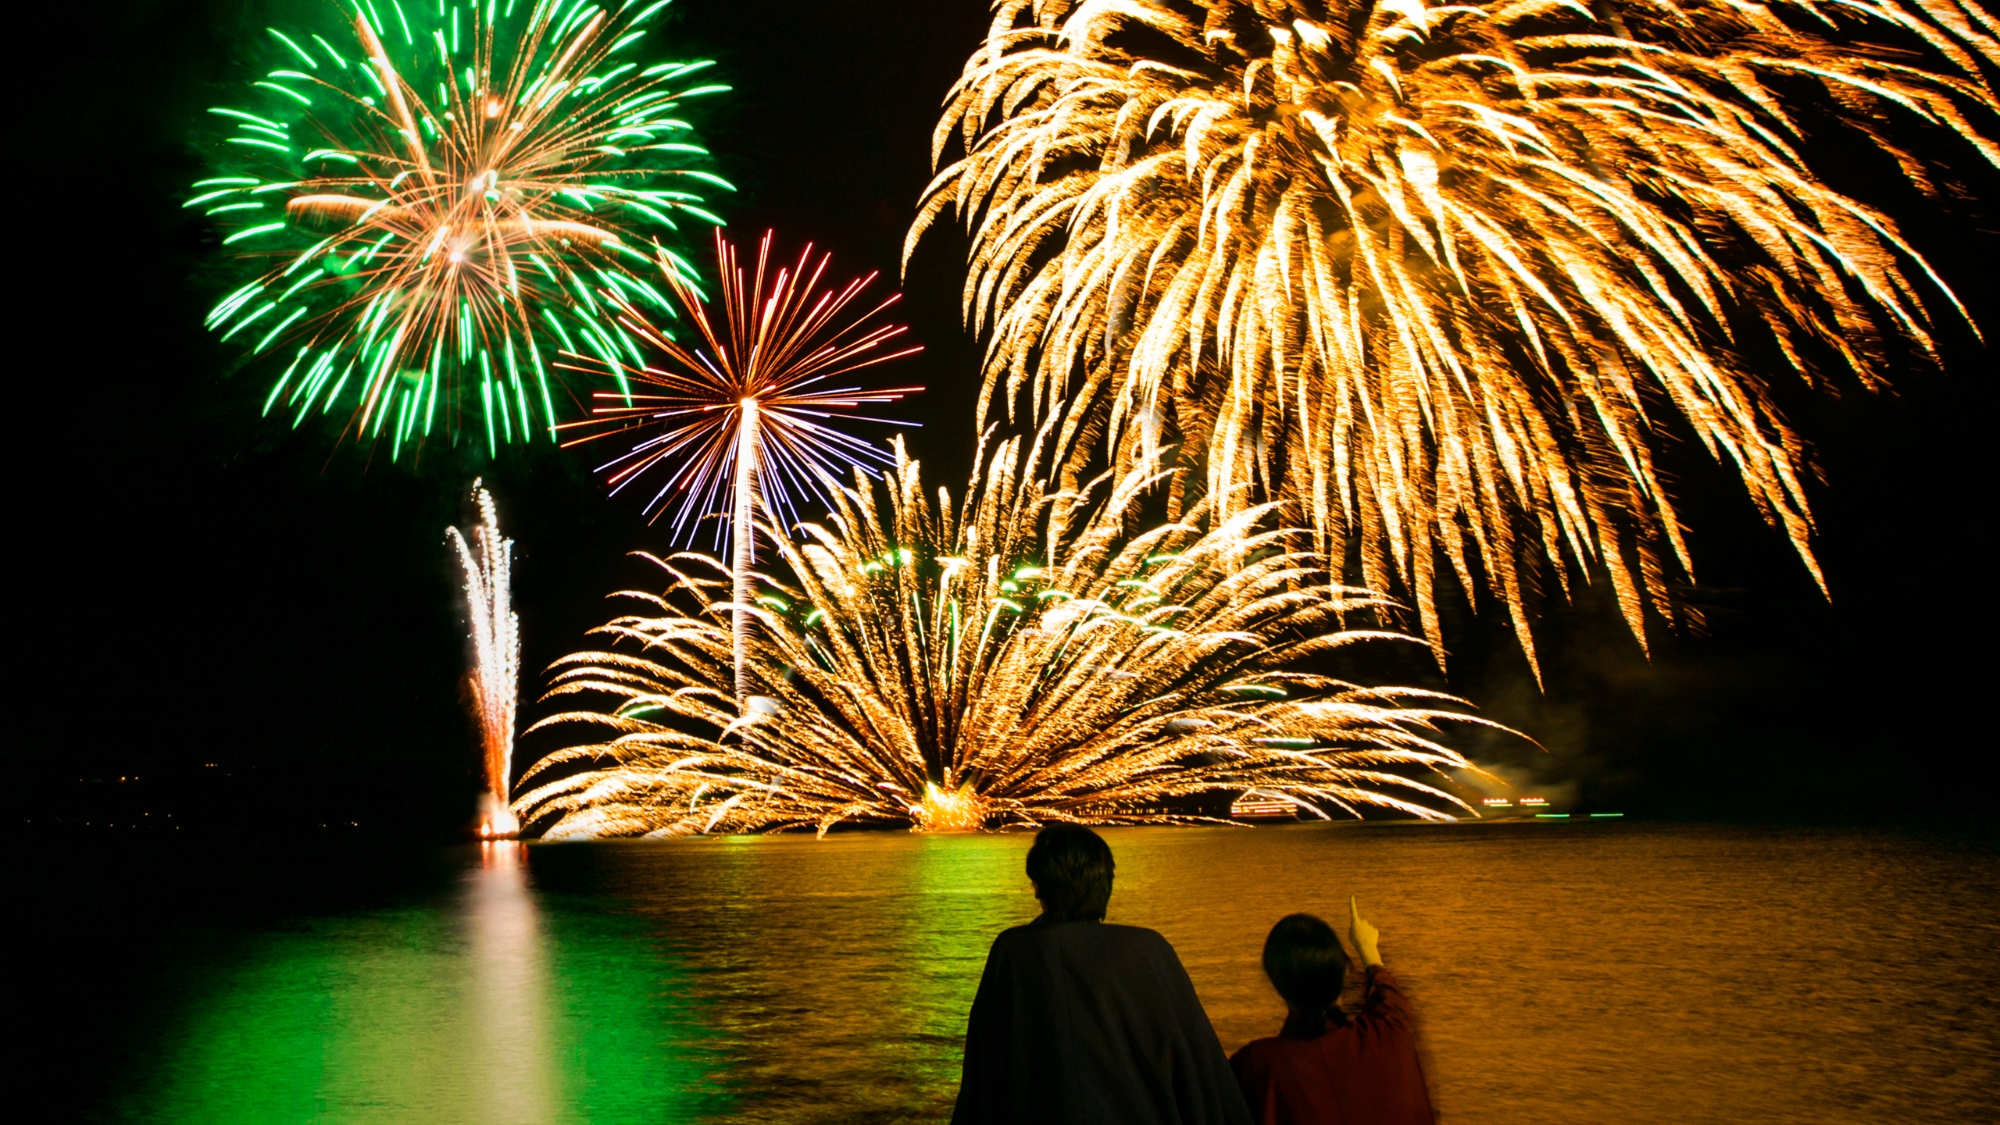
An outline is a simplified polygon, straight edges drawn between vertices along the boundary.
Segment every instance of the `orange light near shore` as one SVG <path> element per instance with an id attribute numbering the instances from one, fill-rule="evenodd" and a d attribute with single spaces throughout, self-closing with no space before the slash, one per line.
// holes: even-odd
<path id="1" fill-rule="evenodd" d="M 519 838 L 520 826 L 518 819 L 510 808 L 494 794 L 489 792 L 481 795 L 477 834 L 482 841 L 510 840 Z"/>

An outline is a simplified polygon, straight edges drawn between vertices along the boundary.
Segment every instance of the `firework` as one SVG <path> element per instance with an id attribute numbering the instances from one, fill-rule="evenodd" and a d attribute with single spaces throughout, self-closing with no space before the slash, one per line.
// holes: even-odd
<path id="1" fill-rule="evenodd" d="M 1359 687 L 1306 669 L 1327 652 L 1395 635 L 1341 627 L 1343 617 L 1377 604 L 1368 592 L 1332 587 L 1317 557 L 1291 548 L 1302 536 L 1262 527 L 1272 508 L 1257 505 L 1216 520 L 1205 509 L 1141 535 L 1127 535 L 1152 478 L 1062 492 L 1046 486 L 1037 450 L 1016 439 L 999 444 L 955 511 L 947 493 L 927 498 L 915 463 L 902 459 L 879 486 L 856 474 L 854 488 L 835 493 L 830 518 L 786 542 L 755 606 L 749 708 L 736 706 L 728 568 L 701 555 L 655 559 L 671 578 L 665 594 L 635 594 L 647 607 L 599 630 L 632 647 L 577 653 L 557 663 L 551 694 L 609 697 L 608 707 L 557 714 L 537 725 L 594 728 L 603 738 L 546 757 L 527 772 L 517 810 L 552 836 L 667 834 L 885 824 L 942 832 L 1048 822 L 1161 823 L 1204 819 L 1187 801 L 1252 788 L 1320 816 L 1372 806 L 1439 818 L 1460 804 L 1421 775 L 1468 764 L 1436 736 L 1439 723 L 1471 720 L 1450 698 L 1412 689 Z"/>
<path id="2" fill-rule="evenodd" d="M 700 189 L 729 185 L 695 166 L 706 154 L 679 115 L 688 99 L 728 88 L 704 82 L 707 61 L 648 63 L 641 55 L 646 26 L 666 1 L 612 11 L 577 0 L 506 0 L 485 4 L 439 0 L 361 0 L 321 31 L 270 29 L 265 49 L 278 66 L 253 85 L 251 103 L 209 111 L 234 130 L 214 144 L 214 171 L 184 205 L 209 215 L 253 278 L 225 296 L 208 317 L 209 327 L 279 370 L 263 404 L 301 426 L 311 416 L 333 415 L 346 438 L 372 444 L 387 438 L 392 459 L 442 426 L 450 442 L 483 443 L 490 456 L 505 444 L 551 437 L 562 408 L 545 359 L 564 349 L 596 355 L 614 371 L 639 361 L 638 347 L 603 307 L 605 290 L 667 310 L 663 296 L 647 280 L 647 239 L 673 238 L 679 221 L 721 222 L 704 207 Z"/>
<path id="3" fill-rule="evenodd" d="M 475 480 L 472 490 L 482 517 L 469 543 L 456 527 L 447 528 L 447 541 L 454 547 L 464 578 L 474 662 L 469 679 L 473 705 L 482 735 L 484 766 L 490 797 L 483 815 L 482 834 L 491 837 L 516 835 L 519 826 L 508 806 L 517 708 L 520 653 L 518 618 L 511 606 L 511 540 L 501 536 L 495 502 L 482 482 Z"/>
<path id="4" fill-rule="evenodd" d="M 1420 0 L 1132 0 L 1120 3 L 1001 0 L 987 42 L 969 62 L 937 131 L 937 153 L 958 136 L 966 153 L 934 181 L 910 239 L 953 210 L 972 232 L 966 315 L 990 339 L 987 391 L 1040 412 L 1060 398 L 1083 404 L 1068 422 L 1074 456 L 1139 449 L 1178 439 L 1206 462 L 1206 492 L 1235 504 L 1277 494 L 1307 513 L 1329 558 L 1356 548 L 1365 585 L 1408 591 L 1441 663 L 1435 572 L 1448 564 L 1469 596 L 1482 585 L 1503 600 L 1532 663 L 1523 590 L 1545 559 L 1559 586 L 1603 568 L 1640 643 L 1647 606 L 1674 620 L 1669 571 L 1693 573 L 1675 508 L 1654 464 L 1656 427 L 1677 413 L 1789 539 L 1816 579 L 1801 443 L 1773 406 L 1768 375 L 1741 358 L 1742 342 L 1782 355 L 1810 383 L 1814 357 L 1831 357 L 1877 389 L 1892 355 L 1934 349 L 1921 282 L 1958 316 L 1964 311 L 1886 215 L 1825 185 L 1803 154 L 1806 114 L 1884 154 L 1927 191 L 1932 175 L 1907 144 L 1961 140 L 1998 166 L 2000 151 L 1981 131 L 2000 107 L 1990 78 L 2000 59 L 1992 17 L 1962 0 L 1657 4 L 1644 0 L 1507 0 L 1428 7 Z"/>
<path id="5" fill-rule="evenodd" d="M 829 380 L 921 351 L 920 346 L 888 350 L 905 328 L 871 322 L 900 299 L 896 293 L 861 313 L 856 303 L 876 274 L 852 280 L 838 290 L 821 286 L 831 255 L 814 258 L 810 243 L 790 266 L 772 262 L 770 233 L 759 244 L 754 271 L 748 274 L 719 230 L 714 235 L 721 291 L 720 324 L 670 260 L 661 259 L 662 273 L 701 341 L 685 347 L 652 325 L 632 302 L 617 303 L 620 327 L 664 354 L 669 367 L 636 367 L 628 380 L 651 390 L 596 393 L 592 419 L 563 427 L 583 433 L 566 445 L 616 436 L 640 440 L 605 466 L 614 493 L 649 475 L 661 479 L 645 509 L 656 517 L 668 512 L 675 543 L 692 543 L 704 519 L 713 517 L 712 543 L 730 542 L 737 604 L 751 603 L 755 529 L 759 509 L 785 528 L 797 522 L 797 497 L 825 497 L 819 482 L 853 468 L 889 464 L 887 451 L 831 426 L 836 419 L 909 424 L 852 413 L 858 407 L 894 402 L 921 387 L 875 390 L 829 385 Z M 603 375 L 602 364 L 584 361 L 557 365 Z M 740 667 L 747 641 L 739 628 L 737 646 Z"/>

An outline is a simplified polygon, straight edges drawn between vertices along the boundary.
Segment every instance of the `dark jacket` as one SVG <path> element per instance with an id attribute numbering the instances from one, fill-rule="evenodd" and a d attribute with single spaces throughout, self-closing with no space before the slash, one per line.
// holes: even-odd
<path id="1" fill-rule="evenodd" d="M 1250 1119 L 1217 1038 L 1171 945 L 1154 930 L 1092 922 L 1038 922 L 1004 931 L 993 944 L 969 1018 L 961 1086 L 953 1118 L 954 1125 L 1072 1124 L 1086 1125 L 1250 1125 Z"/>

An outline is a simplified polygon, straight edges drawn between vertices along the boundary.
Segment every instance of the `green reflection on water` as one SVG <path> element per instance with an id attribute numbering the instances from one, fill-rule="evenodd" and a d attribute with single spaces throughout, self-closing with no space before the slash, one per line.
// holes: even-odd
<path id="1" fill-rule="evenodd" d="M 917 862 L 911 865 L 911 890 L 923 905 L 904 914 L 903 947 L 930 1003 L 912 1011 L 919 1018 L 909 1032 L 919 1047 L 909 1060 L 928 1088 L 956 1092 L 966 1017 L 993 937 L 995 918 L 1031 909 L 1023 861 L 1027 841 L 1019 837 L 979 836 L 917 836 Z"/>
<path id="2" fill-rule="evenodd" d="M 884 937 L 884 961 L 899 968 L 894 990 L 906 1000 L 872 1017 L 871 1068 L 894 1077 L 894 1086 L 878 1094 L 879 1103 L 864 1108 L 886 1114 L 892 1105 L 910 1120 L 943 1120 L 949 1116 L 959 1082 L 965 1021 L 997 926 L 1027 920 L 1033 909 L 1022 864 L 1027 840 L 1019 836 L 910 836 L 894 841 L 906 859 L 885 869 L 886 890 L 895 899 L 894 926 Z"/>
<path id="3" fill-rule="evenodd" d="M 575 863 L 596 886 L 616 886 L 623 906 L 701 966 L 691 984 L 701 1002 L 704 1024 L 719 1036 L 723 1082 L 735 1098 L 729 1121 L 929 1121 L 947 1117 L 957 1087 L 964 1018 L 996 927 L 1027 920 L 1033 909 L 1020 863 L 1029 841 L 1021 837 L 929 837 L 900 833 L 858 833 L 821 840 L 800 836 L 646 842 L 590 846 L 552 845 L 537 851 L 537 865 Z"/>
<path id="4" fill-rule="evenodd" d="M 726 1101 L 710 1078 L 714 1062 L 682 969 L 645 940 L 628 918 L 596 912 L 544 911 L 529 888 L 514 845 L 491 848 L 445 909 L 403 909 L 316 921 L 297 932 L 258 935 L 243 959 L 202 975 L 184 1023 L 163 1043 L 146 1078 L 119 1106 L 122 1120 L 274 1124 L 293 1122 L 476 1122 L 480 1125 L 697 1120 L 726 1111 Z"/>

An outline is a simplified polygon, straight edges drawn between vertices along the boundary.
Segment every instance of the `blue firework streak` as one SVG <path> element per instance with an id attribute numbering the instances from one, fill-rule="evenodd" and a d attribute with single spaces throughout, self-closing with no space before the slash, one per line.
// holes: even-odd
<path id="1" fill-rule="evenodd" d="M 764 235 L 751 271 L 739 263 L 735 248 L 717 231 L 714 239 L 720 279 L 719 320 L 672 259 L 662 258 L 662 274 L 699 342 L 689 347 L 655 326 L 636 302 L 606 291 L 622 329 L 665 355 L 666 365 L 618 371 L 598 357 L 573 356 L 556 366 L 624 379 L 620 391 L 598 391 L 592 419 L 563 427 L 583 431 L 571 444 L 617 436 L 639 440 L 604 466 L 614 492 L 643 481 L 652 492 L 645 509 L 656 519 L 667 517 L 676 543 L 693 543 L 704 521 L 713 522 L 712 543 L 719 549 L 746 520 L 740 503 L 752 494 L 767 514 L 788 527 L 798 521 L 797 504 L 807 496 L 823 499 L 822 474 L 839 479 L 853 470 L 891 464 L 890 451 L 838 428 L 850 421 L 915 425 L 860 413 L 862 407 L 892 403 L 922 387 L 867 389 L 838 382 L 852 372 L 920 352 L 921 346 L 893 347 L 907 329 L 876 320 L 901 298 L 897 293 L 869 306 L 861 298 L 878 274 L 856 278 L 837 288 L 823 284 L 831 258 L 807 245 L 791 263 L 773 262 L 771 234 Z"/>

